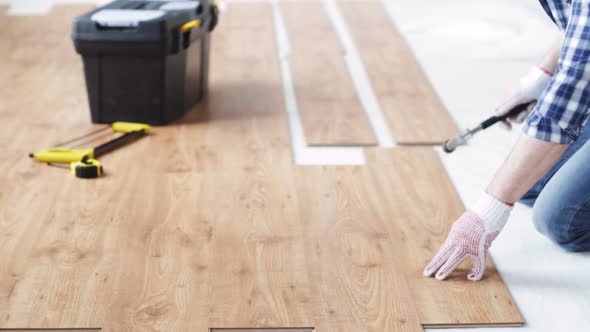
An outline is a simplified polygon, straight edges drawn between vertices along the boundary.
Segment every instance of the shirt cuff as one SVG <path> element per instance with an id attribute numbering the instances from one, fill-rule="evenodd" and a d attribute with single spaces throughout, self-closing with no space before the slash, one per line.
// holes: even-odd
<path id="1" fill-rule="evenodd" d="M 577 139 L 580 134 L 581 130 L 569 131 L 562 129 L 556 121 L 541 114 L 538 111 L 534 110 L 529 116 L 523 128 L 523 132 L 529 136 L 545 141 L 560 144 L 571 144 Z"/>

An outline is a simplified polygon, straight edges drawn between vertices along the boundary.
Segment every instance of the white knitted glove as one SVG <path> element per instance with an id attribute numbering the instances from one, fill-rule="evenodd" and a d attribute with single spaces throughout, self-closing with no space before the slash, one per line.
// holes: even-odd
<path id="1" fill-rule="evenodd" d="M 424 276 L 429 276 L 438 271 L 436 275 L 436 279 L 443 280 L 460 264 L 465 260 L 469 258 L 473 261 L 473 266 L 471 271 L 468 275 L 468 279 L 473 281 L 480 280 L 484 274 L 485 268 L 487 251 L 493 241 L 503 228 L 510 214 L 512 207 L 494 198 L 486 193 L 483 193 L 477 203 L 469 209 L 453 224 L 451 229 L 445 242 L 424 271 Z"/>
<path id="2" fill-rule="evenodd" d="M 508 93 L 505 99 L 497 108 L 495 112 L 497 116 L 504 115 L 517 105 L 528 103 L 539 99 L 544 90 L 549 83 L 552 77 L 549 72 L 539 67 L 533 67 L 526 75 L 521 78 L 518 85 Z M 502 125 L 510 130 L 512 126 L 510 122 L 521 123 L 527 118 L 533 107 L 529 107 L 526 112 L 522 112 L 516 116 L 509 118 L 509 121 L 502 121 Z"/>

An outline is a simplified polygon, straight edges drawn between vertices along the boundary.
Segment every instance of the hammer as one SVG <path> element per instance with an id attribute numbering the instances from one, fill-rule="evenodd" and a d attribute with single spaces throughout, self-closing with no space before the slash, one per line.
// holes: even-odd
<path id="1" fill-rule="evenodd" d="M 536 103 L 536 100 L 531 102 L 517 105 L 504 115 L 498 116 L 492 116 L 482 122 L 477 126 L 471 129 L 466 129 L 459 133 L 456 137 L 446 140 L 443 144 L 443 149 L 446 153 L 450 153 L 454 151 L 458 146 L 466 145 L 469 139 L 471 139 L 474 134 L 491 126 L 498 122 L 503 121 L 509 118 L 514 117 L 521 113 L 526 111 Z"/>

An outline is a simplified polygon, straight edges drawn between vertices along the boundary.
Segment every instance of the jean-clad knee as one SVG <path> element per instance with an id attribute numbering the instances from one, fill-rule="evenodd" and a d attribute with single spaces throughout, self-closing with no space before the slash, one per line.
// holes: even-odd
<path id="1" fill-rule="evenodd" d="M 533 212 L 533 218 L 534 224 L 538 231 L 566 250 L 571 251 L 590 251 L 590 194 L 588 182 L 588 175 L 583 172 L 567 172 L 573 167 L 567 167 L 559 171 L 545 187 L 534 203 Z M 586 149 L 590 150 L 590 144 Z"/>
<path id="2" fill-rule="evenodd" d="M 579 251 L 586 250 L 578 245 L 578 241 L 579 237 L 571 227 L 571 222 L 575 217 L 571 208 L 566 206 L 560 205 L 559 199 L 549 202 L 543 199 L 545 196 L 541 195 L 538 199 L 533 209 L 533 221 L 536 228 L 539 232 L 564 249 L 568 251 Z"/>
<path id="3" fill-rule="evenodd" d="M 590 251 L 590 168 L 588 163 L 590 159 L 590 124 L 584 130 L 581 136 L 575 143 L 571 145 L 557 165 L 526 194 L 523 203 L 533 206 L 533 218 L 536 228 L 543 234 L 566 250 L 571 251 Z"/>

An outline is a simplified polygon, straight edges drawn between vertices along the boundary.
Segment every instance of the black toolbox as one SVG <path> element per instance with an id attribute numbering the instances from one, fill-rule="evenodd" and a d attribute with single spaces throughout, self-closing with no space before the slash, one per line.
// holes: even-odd
<path id="1" fill-rule="evenodd" d="M 109 123 L 117 121 L 127 121 L 161 125 L 169 123 L 180 117 L 207 93 L 210 34 L 217 22 L 218 10 L 209 0 L 166 1 L 162 0 L 117 0 L 76 18 L 73 23 L 72 37 L 77 52 L 82 55 L 92 121 L 96 123 Z"/>

